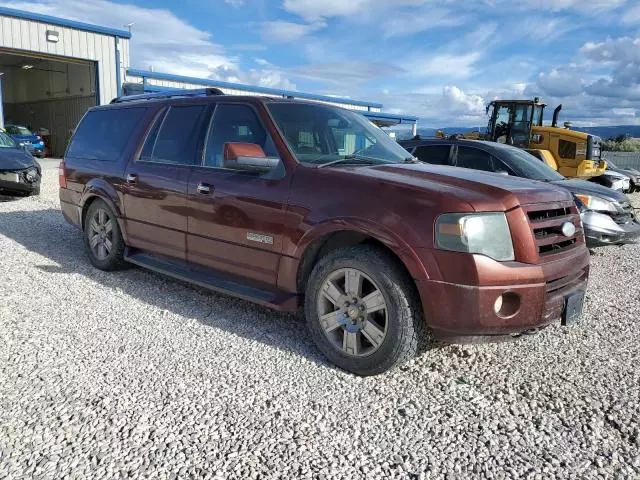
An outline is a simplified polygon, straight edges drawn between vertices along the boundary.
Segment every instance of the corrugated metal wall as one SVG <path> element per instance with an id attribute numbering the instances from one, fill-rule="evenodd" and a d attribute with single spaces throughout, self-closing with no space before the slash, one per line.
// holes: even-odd
<path id="1" fill-rule="evenodd" d="M 56 99 L 34 102 L 5 104 L 4 108 L 6 117 L 17 123 L 31 126 L 35 128 L 42 126 L 49 128 L 51 135 L 52 156 L 63 157 L 71 130 L 75 129 L 78 122 L 87 110 L 96 103 L 93 96 Z"/>
<path id="2" fill-rule="evenodd" d="M 605 159 L 610 160 L 615 163 L 618 167 L 629 168 L 634 168 L 640 170 L 640 152 L 604 152 L 602 154 Z"/>
<path id="3" fill-rule="evenodd" d="M 98 62 L 98 84 L 101 104 L 109 103 L 117 95 L 116 72 L 116 38 L 110 35 L 88 32 L 60 26 L 29 20 L 0 16 L 0 47 L 14 50 L 87 60 Z M 129 40 L 121 37 L 121 79 L 124 79 L 124 71 L 129 65 Z M 45 39 L 47 30 L 52 30 L 59 33 L 59 39 L 57 43 L 49 42 Z"/>

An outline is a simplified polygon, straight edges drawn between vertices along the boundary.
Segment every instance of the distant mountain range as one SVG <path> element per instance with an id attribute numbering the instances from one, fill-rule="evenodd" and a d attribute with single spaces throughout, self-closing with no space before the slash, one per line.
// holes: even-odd
<path id="1" fill-rule="evenodd" d="M 572 129 L 585 132 L 590 134 L 599 136 L 604 139 L 614 138 L 621 135 L 628 135 L 632 137 L 640 138 L 640 125 L 619 125 L 615 126 L 581 127 L 572 127 Z M 464 133 L 474 131 L 478 131 L 485 132 L 486 127 L 446 127 L 441 129 L 448 135 L 459 133 Z M 438 129 L 432 128 L 418 128 L 418 134 L 423 137 L 434 137 Z M 410 133 L 406 132 L 397 132 L 397 138 L 404 139 L 410 137 Z"/>

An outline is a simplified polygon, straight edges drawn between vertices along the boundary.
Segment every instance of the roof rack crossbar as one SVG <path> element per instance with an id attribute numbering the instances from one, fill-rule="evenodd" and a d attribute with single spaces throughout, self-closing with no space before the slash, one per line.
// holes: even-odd
<path id="1" fill-rule="evenodd" d="M 146 100 L 164 99 L 171 98 L 208 96 L 217 95 L 225 95 L 220 89 L 212 87 L 208 88 L 194 89 L 178 89 L 154 93 L 150 93 L 131 95 L 119 97 L 112 100 L 111 103 L 122 103 Z"/>

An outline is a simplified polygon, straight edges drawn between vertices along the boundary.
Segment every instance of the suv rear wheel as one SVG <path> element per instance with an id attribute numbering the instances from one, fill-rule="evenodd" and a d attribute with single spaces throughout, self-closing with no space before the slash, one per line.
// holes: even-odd
<path id="1" fill-rule="evenodd" d="M 92 265 L 101 270 L 110 271 L 125 268 L 127 265 L 123 259 L 123 255 L 125 246 L 119 227 L 116 216 L 104 201 L 97 199 L 90 205 L 85 217 L 84 226 L 84 241 L 86 250 Z"/>
<path id="2" fill-rule="evenodd" d="M 345 370 L 361 375 L 374 375 L 385 371 L 406 361 L 414 356 L 418 348 L 419 335 L 423 328 L 423 321 L 413 285 L 407 275 L 384 251 L 368 246 L 358 246 L 337 249 L 321 259 L 312 271 L 307 287 L 305 302 L 305 311 L 308 327 L 312 337 L 319 349 L 334 363 Z"/>

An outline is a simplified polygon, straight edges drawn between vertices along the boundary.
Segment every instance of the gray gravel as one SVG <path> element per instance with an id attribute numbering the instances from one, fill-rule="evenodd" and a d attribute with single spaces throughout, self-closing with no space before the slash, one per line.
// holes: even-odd
<path id="1" fill-rule="evenodd" d="M 314 349 L 300 320 L 233 299 L 204 291 L 137 269 L 109 274 L 93 269 L 84 257 L 80 233 L 65 223 L 58 209 L 56 170 L 46 170 L 41 197 L 0 203 L 0 479 L 43 478 L 240 478 L 399 478 L 410 479 L 435 478 L 640 478 L 640 376 L 639 372 L 640 246 L 598 249 L 592 257 L 592 273 L 584 323 L 569 329 L 555 327 L 515 342 L 490 345 L 434 348 L 398 371 L 365 380 L 336 370 Z M 640 208 L 640 194 L 633 199 Z"/>

